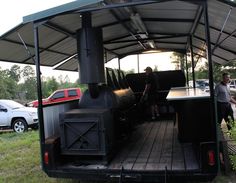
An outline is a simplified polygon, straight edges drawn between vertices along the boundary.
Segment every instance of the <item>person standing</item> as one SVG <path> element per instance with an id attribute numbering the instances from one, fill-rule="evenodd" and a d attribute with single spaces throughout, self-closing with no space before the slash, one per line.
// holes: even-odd
<path id="1" fill-rule="evenodd" d="M 152 120 L 153 120 L 160 115 L 159 114 L 157 103 L 157 88 L 158 88 L 155 76 L 153 72 L 151 67 L 146 67 L 146 69 L 144 70 L 146 73 L 146 79 L 145 84 L 146 82 L 145 88 L 143 94 L 143 96 L 147 96 L 147 101 L 149 107 L 150 105 L 151 110 Z"/>
<path id="2" fill-rule="evenodd" d="M 227 125 L 228 130 L 232 129 L 231 128 L 231 126 L 229 117 L 230 115 L 231 120 L 234 121 L 233 111 L 231 106 L 231 102 L 232 103 L 236 105 L 236 100 L 233 99 L 230 94 L 230 89 L 229 85 L 230 81 L 230 75 L 227 73 L 223 73 L 222 76 L 222 81 L 218 84 L 216 85 L 215 90 L 215 94 L 217 98 L 217 107 L 218 123 L 220 124 L 222 123 L 222 119 L 224 119 Z"/>

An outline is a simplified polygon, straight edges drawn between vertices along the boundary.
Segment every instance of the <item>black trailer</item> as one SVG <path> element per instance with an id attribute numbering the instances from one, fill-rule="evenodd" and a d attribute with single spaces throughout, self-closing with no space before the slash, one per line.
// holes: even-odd
<path id="1" fill-rule="evenodd" d="M 203 0 L 199 1 L 185 0 L 180 1 L 142 0 L 83 0 L 73 2 L 54 8 L 24 17 L 22 24 L 2 36 L 0 43 L 1 50 L 14 48 L 14 55 L 7 52 L 1 52 L 0 59 L 4 61 L 12 61 L 20 63 L 36 64 L 38 86 L 40 137 L 42 168 L 49 176 L 54 177 L 74 178 L 82 180 L 105 180 L 151 182 L 167 182 L 187 180 L 211 180 L 216 176 L 219 170 L 219 158 L 216 114 L 214 97 L 212 61 L 223 64 L 230 60 L 235 58 L 236 41 L 228 41 L 235 38 L 234 31 L 235 20 L 230 20 L 231 14 L 235 14 L 234 9 L 235 3 L 225 0 Z M 192 76 L 195 80 L 194 69 L 196 56 L 208 58 L 209 72 L 210 93 L 203 92 L 196 88 L 190 89 L 186 87 L 188 76 L 183 70 L 157 72 L 159 104 L 162 117 L 155 121 L 148 121 L 144 112 L 145 108 L 139 105 L 141 94 L 145 84 L 144 79 L 144 73 L 126 75 L 120 69 L 120 59 L 126 56 L 155 50 L 164 51 L 174 51 L 185 54 L 187 63 L 190 55 L 192 66 Z M 75 71 L 79 70 L 79 76 L 81 83 L 88 84 L 88 89 L 83 95 L 80 101 L 73 101 L 42 107 L 41 77 L 40 70 L 40 65 L 53 66 L 57 69 Z M 118 70 L 104 68 L 104 63 L 114 58 L 118 58 L 119 66 Z M 23 41 L 28 53 L 26 54 L 19 40 Z M 224 28 L 229 21 L 231 26 Z"/>

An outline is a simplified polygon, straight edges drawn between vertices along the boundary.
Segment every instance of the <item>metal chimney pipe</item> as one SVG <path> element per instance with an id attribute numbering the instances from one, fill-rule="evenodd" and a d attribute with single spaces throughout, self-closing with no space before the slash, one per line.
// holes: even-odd
<path id="1" fill-rule="evenodd" d="M 99 96 L 98 82 L 99 83 L 104 83 L 105 81 L 105 73 L 103 56 L 103 46 L 102 29 L 100 28 L 94 28 L 92 27 L 91 18 L 91 14 L 86 12 L 82 14 L 82 27 L 81 29 L 77 31 L 77 43 L 79 63 L 80 75 L 80 79 L 81 83 L 88 84 L 88 86 L 89 92 L 92 98 L 95 98 Z"/>

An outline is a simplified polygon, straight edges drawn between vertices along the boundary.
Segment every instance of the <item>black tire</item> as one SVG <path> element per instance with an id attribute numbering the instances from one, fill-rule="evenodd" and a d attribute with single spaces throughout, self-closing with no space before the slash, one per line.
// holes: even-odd
<path id="1" fill-rule="evenodd" d="M 31 129 L 34 130 L 38 130 L 39 128 L 39 126 L 37 125 L 31 126 Z"/>
<path id="2" fill-rule="evenodd" d="M 14 120 L 12 127 L 14 131 L 18 133 L 22 133 L 28 131 L 28 126 L 25 120 L 21 118 L 17 118 L 19 119 Z"/>

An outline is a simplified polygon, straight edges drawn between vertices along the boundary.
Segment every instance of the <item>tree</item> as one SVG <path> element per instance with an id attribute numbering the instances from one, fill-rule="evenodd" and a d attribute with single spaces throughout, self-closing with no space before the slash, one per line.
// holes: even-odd
<path id="1" fill-rule="evenodd" d="M 25 66 L 22 71 L 22 73 L 24 80 L 26 80 L 30 78 L 35 77 L 35 72 L 31 66 Z"/>
<path id="2" fill-rule="evenodd" d="M 175 69 L 177 70 L 181 70 L 179 69 L 184 70 L 185 66 L 184 68 L 184 62 L 185 58 L 184 60 L 184 54 L 183 53 L 173 52 L 172 57 L 171 55 L 172 63 L 175 64 Z"/>
<path id="3" fill-rule="evenodd" d="M 21 86 L 21 91 L 25 92 L 26 94 L 26 99 L 33 100 L 37 98 L 37 84 L 35 74 L 35 72 L 31 66 L 25 66 L 22 71 L 23 79 L 24 77 L 24 82 Z"/>
<path id="4" fill-rule="evenodd" d="M 125 75 L 135 73 L 135 70 L 134 69 L 130 69 L 132 70 L 125 71 Z"/>
<path id="5" fill-rule="evenodd" d="M 42 86 L 42 93 L 43 97 L 48 97 L 51 93 L 59 88 L 59 84 L 54 77 L 50 77 L 45 80 L 47 81 L 43 81 Z"/>
<path id="6" fill-rule="evenodd" d="M 11 97 L 10 93 L 9 92 L 6 84 L 7 76 L 6 72 L 1 70 L 0 71 L 0 89 L 1 87 L 0 98 L 3 99 L 10 99 Z"/>
<path id="7" fill-rule="evenodd" d="M 1 90 L 0 94 L 0 98 L 8 99 L 12 99 L 15 98 L 17 85 L 16 81 L 10 77 L 9 78 L 9 73 L 8 71 L 10 70 L 1 70 L 0 68 L 0 86 Z"/>
<path id="8" fill-rule="evenodd" d="M 21 91 L 25 92 L 26 96 L 26 99 L 30 100 L 34 100 L 37 99 L 37 87 L 36 78 L 34 77 L 30 77 L 32 78 L 29 78 L 22 84 Z"/>
<path id="9" fill-rule="evenodd" d="M 216 83 L 221 81 L 222 75 L 222 65 L 218 64 L 219 63 L 214 63 L 213 66 L 213 79 Z"/>
<path id="10" fill-rule="evenodd" d="M 18 65 L 14 65 L 10 68 L 12 69 L 1 70 L 1 66 L 0 69 L 0 89 L 1 87 L 0 98 L 3 99 L 22 99 L 33 100 L 37 99 L 37 83 L 34 69 L 30 66 L 26 66 L 21 70 L 19 66 Z M 79 82 L 71 83 L 68 76 L 62 77 L 64 76 L 60 76 L 60 82 L 59 82 L 54 78 L 56 77 L 50 77 L 46 78 L 42 77 L 42 94 L 44 98 L 47 97 L 53 92 L 59 88 L 75 88 L 79 87 L 84 92 L 87 87 L 87 85 L 79 84 Z M 20 79 L 23 82 L 19 83 Z"/>
<path id="11" fill-rule="evenodd" d="M 15 81 L 17 82 L 15 83 L 18 83 L 21 77 L 21 71 L 20 66 L 16 65 L 13 65 L 9 71 L 8 70 L 9 77 L 13 79 Z"/>
<path id="12" fill-rule="evenodd" d="M 153 71 L 158 71 L 158 67 L 159 66 L 155 65 Z"/>

